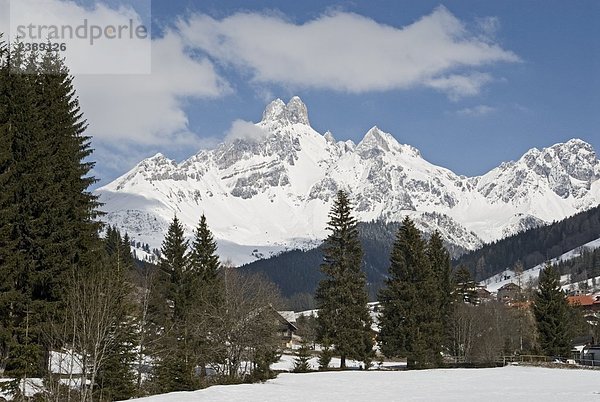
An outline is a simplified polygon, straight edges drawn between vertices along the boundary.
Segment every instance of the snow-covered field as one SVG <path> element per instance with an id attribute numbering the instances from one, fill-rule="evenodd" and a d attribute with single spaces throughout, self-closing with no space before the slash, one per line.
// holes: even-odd
<path id="1" fill-rule="evenodd" d="M 275 379 L 262 384 L 253 384 L 217 386 L 194 392 L 179 392 L 139 399 L 136 401 L 153 402 L 224 401 L 232 402 L 239 401 L 362 401 L 376 400 L 395 401 L 577 401 L 600 401 L 600 371 L 569 369 L 560 369 L 514 366 L 501 368 L 483 369 L 447 369 L 412 371 L 356 371 L 292 374 L 281 374 Z"/>

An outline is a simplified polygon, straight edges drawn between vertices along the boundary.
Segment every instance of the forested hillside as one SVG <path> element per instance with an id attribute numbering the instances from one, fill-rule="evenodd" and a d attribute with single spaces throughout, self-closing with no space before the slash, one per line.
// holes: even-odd
<path id="1" fill-rule="evenodd" d="M 549 259 L 557 257 L 588 242 L 600 237 L 600 206 L 547 226 L 531 229 L 487 245 L 478 250 L 465 254 L 454 261 L 454 267 L 463 264 L 480 280 L 512 267 L 519 261 L 528 269 Z M 242 266 L 244 270 L 262 273 L 279 286 L 283 295 L 289 298 L 299 294 L 313 294 L 321 275 L 319 268 L 322 258 L 320 248 L 303 251 L 295 250 Z M 369 295 L 372 300 L 387 274 L 389 263 L 389 256 L 394 238 L 400 224 L 376 221 L 367 223 L 359 223 L 360 239 L 364 250 L 363 269 L 367 276 Z M 575 274 L 581 276 L 583 269 L 579 263 L 579 268 Z M 569 270 L 565 267 L 561 271 Z"/>
<path id="2" fill-rule="evenodd" d="M 579 256 L 556 264 L 561 275 L 567 274 L 571 274 L 571 283 L 580 282 L 591 278 L 596 278 L 600 276 L 600 248 L 593 249 L 591 250 L 586 248 L 581 251 Z M 596 284 L 597 280 L 593 279 L 592 281 L 592 285 Z"/>
<path id="3" fill-rule="evenodd" d="M 289 297 L 300 294 L 313 294 L 321 277 L 319 267 L 322 261 L 322 251 L 320 247 L 310 250 L 294 250 L 242 266 L 243 270 L 262 273 L 279 286 L 283 296 Z M 363 269 L 367 277 L 367 286 L 370 298 L 373 299 L 387 273 L 391 248 L 396 233 L 400 225 L 399 223 L 385 223 L 381 221 L 358 223 L 359 236 L 363 249 Z"/>
<path id="4" fill-rule="evenodd" d="M 600 206 L 588 210 L 550 225 L 528 230 L 487 245 L 478 250 L 466 254 L 456 260 L 455 265 L 465 264 L 474 274 L 478 281 L 496 274 L 506 269 L 511 268 L 520 260 L 523 264 L 525 269 L 531 268 L 547 260 L 555 258 L 588 242 L 600 238 Z"/>

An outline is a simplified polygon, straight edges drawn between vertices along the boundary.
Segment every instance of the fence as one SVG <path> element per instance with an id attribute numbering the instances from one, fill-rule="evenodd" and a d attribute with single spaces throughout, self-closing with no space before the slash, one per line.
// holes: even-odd
<path id="1" fill-rule="evenodd" d="M 575 364 L 600 368 L 600 360 L 588 359 L 569 359 L 539 355 L 511 355 L 507 356 L 500 356 L 492 360 L 486 361 L 472 361 L 468 360 L 463 356 L 453 356 L 445 358 L 447 363 L 457 365 L 469 365 L 486 364 L 493 365 L 491 364 L 505 365 L 513 363 L 532 364 L 559 363 L 557 364 Z"/>

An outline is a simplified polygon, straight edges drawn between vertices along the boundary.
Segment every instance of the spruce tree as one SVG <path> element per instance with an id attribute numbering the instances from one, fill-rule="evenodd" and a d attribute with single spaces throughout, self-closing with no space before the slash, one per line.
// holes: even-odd
<path id="1" fill-rule="evenodd" d="M 454 274 L 455 294 L 455 300 L 458 302 L 462 302 L 471 304 L 476 305 L 479 303 L 479 299 L 478 295 L 476 291 L 476 284 L 471 273 L 468 268 L 464 265 L 460 265 L 457 269 Z"/>
<path id="2" fill-rule="evenodd" d="M 189 259 L 190 259 L 189 272 L 193 272 L 203 283 L 209 284 L 214 282 L 217 278 L 221 267 L 217 253 L 217 245 L 211 232 L 208 227 L 205 215 L 202 214 L 198 226 L 195 231 Z"/>
<path id="3" fill-rule="evenodd" d="M 309 361 L 311 357 L 309 346 L 307 340 L 303 339 L 301 343 L 300 348 L 296 350 L 294 364 L 294 372 L 302 373 L 310 371 L 310 366 Z"/>
<path id="4" fill-rule="evenodd" d="M 161 257 L 149 308 L 149 318 L 154 325 L 158 338 L 155 342 L 158 361 L 155 368 L 154 383 L 158 392 L 167 392 L 189 390 L 194 389 L 193 380 L 195 364 L 190 359 L 187 342 L 189 338 L 185 332 L 185 316 L 186 308 L 189 304 L 184 291 L 184 275 L 188 266 L 187 245 L 184 233 L 184 229 L 179 219 L 175 216 L 169 227 L 161 249 Z"/>
<path id="5" fill-rule="evenodd" d="M 50 347 L 61 347 L 48 344 L 51 322 L 61 322 L 64 311 L 63 297 L 70 269 L 91 269 L 97 261 L 99 223 L 95 222 L 97 201 L 86 189 L 95 180 L 87 175 L 92 165 L 82 160 L 91 154 L 88 142 L 82 134 L 85 128 L 68 72 L 61 60 L 52 55 L 25 54 L 21 43 L 13 48 L 10 57 L 3 62 L 3 81 L 8 82 L 2 89 L 5 106 L 2 113 L 2 162 L 0 174 L 4 195 L 0 201 L 0 214 L 2 221 L 0 266 L 13 274 L 5 279 L 11 289 L 6 295 L 13 295 L 8 307 L 11 323 L 6 324 L 12 328 L 13 356 L 7 356 L 7 372 L 42 375 L 47 367 L 44 357 Z"/>
<path id="6" fill-rule="evenodd" d="M 403 221 L 392 250 L 389 276 L 379 296 L 382 308 L 379 339 L 382 352 L 389 357 L 396 357 L 403 356 L 407 358 L 407 364 L 409 368 L 419 368 L 433 366 L 439 362 L 439 345 L 432 344 L 431 338 L 439 340 L 439 308 L 433 300 L 438 289 L 435 276 L 426 255 L 426 245 L 420 233 L 410 218 L 406 217 Z"/>
<path id="7" fill-rule="evenodd" d="M 433 326 L 434 332 L 430 337 L 430 347 L 436 352 L 437 360 L 437 365 L 441 364 L 441 355 L 442 349 L 448 349 L 451 345 L 451 321 L 453 307 L 452 302 L 453 283 L 452 282 L 452 270 L 449 253 L 443 244 L 443 241 L 439 232 L 435 231 L 430 238 L 426 247 L 426 255 L 431 266 L 435 281 L 436 289 L 431 298 L 436 308 Z"/>
<path id="8" fill-rule="evenodd" d="M 14 134 L 11 122 L 11 88 L 15 83 L 11 81 L 9 66 L 9 53 L 6 44 L 2 42 L 0 37 L 0 189 L 0 237 L 0 368 L 4 369 L 8 363 L 12 343 L 14 304 L 20 295 L 16 288 L 17 268 L 15 260 L 15 253 L 17 249 L 17 244 L 12 234 L 17 205 L 14 201 L 14 167 L 16 162 L 11 148 Z"/>
<path id="9" fill-rule="evenodd" d="M 548 356 L 568 356 L 570 349 L 570 309 L 565 293 L 561 290 L 559 273 L 551 264 L 547 264 L 545 268 L 540 272 L 539 281 L 539 287 L 535 298 L 534 313 L 538 328 L 540 345 L 544 353 Z"/>
<path id="10" fill-rule="evenodd" d="M 121 400 L 128 399 L 135 395 L 135 389 L 134 374 L 131 369 L 134 364 L 136 357 L 134 347 L 137 343 L 137 329 L 134 317 L 134 306 L 131 300 L 132 289 L 127 279 L 129 275 L 134 268 L 128 236 L 121 237 L 119 229 L 108 226 L 104 242 L 106 253 L 106 266 L 113 278 L 113 286 L 117 286 L 120 290 L 116 293 L 120 295 L 116 304 L 117 308 L 112 311 L 114 318 L 111 330 L 113 340 L 107 347 L 105 360 L 100 369 L 98 375 L 99 392 L 108 400 Z"/>
<path id="11" fill-rule="evenodd" d="M 217 245 L 207 223 L 204 213 L 194 233 L 194 238 L 189 256 L 189 263 L 186 271 L 183 290 L 189 303 L 186 307 L 185 317 L 185 324 L 188 328 L 190 354 L 196 356 L 197 363 L 200 367 L 202 377 L 206 377 L 206 364 L 210 361 L 216 359 L 215 354 L 216 348 L 215 343 L 219 341 L 210 336 L 217 324 L 214 312 L 224 304 L 224 283 L 221 274 L 221 266 L 217 252 Z"/>
<path id="12" fill-rule="evenodd" d="M 318 340 L 322 343 L 331 343 L 341 358 L 340 368 L 346 368 L 346 357 L 362 361 L 368 359 L 372 354 L 371 320 L 367 304 L 366 281 L 364 273 L 361 269 L 362 259 L 362 251 L 358 236 L 357 223 L 351 212 L 350 200 L 344 191 L 339 191 L 329 215 L 328 229 L 331 233 L 326 240 L 323 249 L 323 262 L 321 270 L 325 277 L 318 285 L 315 297 L 319 311 L 318 318 Z"/>

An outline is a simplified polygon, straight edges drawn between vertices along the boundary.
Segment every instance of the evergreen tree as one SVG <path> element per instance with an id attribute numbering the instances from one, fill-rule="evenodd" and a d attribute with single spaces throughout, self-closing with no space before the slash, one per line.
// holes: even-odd
<path id="1" fill-rule="evenodd" d="M 207 224 L 205 215 L 203 214 L 200 219 L 199 224 L 194 233 L 195 237 L 191 247 L 189 271 L 203 283 L 209 286 L 217 280 L 220 269 L 219 257 L 216 253 L 217 249 L 217 245 L 211 232 Z"/>
<path id="2" fill-rule="evenodd" d="M 132 291 L 131 286 L 127 280 L 128 275 L 134 268 L 128 236 L 121 237 L 119 230 L 109 226 L 104 240 L 107 262 L 107 267 L 114 278 L 113 284 L 120 289 L 116 293 L 120 295 L 116 304 L 117 308 L 112 311 L 115 317 L 111 332 L 113 338 L 107 348 L 105 360 L 98 373 L 99 394 L 100 392 L 106 400 L 121 400 L 128 399 L 135 395 L 135 389 L 134 374 L 132 370 L 136 357 L 134 347 L 137 343 L 137 327 L 133 317 L 134 307 L 130 299 Z"/>
<path id="3" fill-rule="evenodd" d="M 300 348 L 296 351 L 295 355 L 294 366 L 294 372 L 304 373 L 310 371 L 310 366 L 309 361 L 311 357 L 308 340 L 303 339 L 301 343 Z"/>
<path id="4" fill-rule="evenodd" d="M 206 376 L 206 364 L 215 359 L 215 343 L 221 341 L 212 338 L 210 335 L 217 324 L 215 322 L 216 318 L 213 312 L 221 307 L 224 302 L 224 288 L 223 279 L 220 275 L 221 267 L 217 253 L 217 245 L 207 223 L 203 214 L 194 233 L 194 238 L 189 256 L 189 263 L 184 275 L 183 291 L 188 304 L 185 308 L 185 318 L 186 332 L 188 337 L 187 344 L 201 370 L 201 376 Z"/>
<path id="5" fill-rule="evenodd" d="M 7 372 L 16 376 L 43 375 L 47 366 L 45 360 L 49 348 L 63 345 L 49 345 L 51 322 L 62 322 L 64 313 L 64 296 L 70 273 L 73 269 L 93 270 L 98 261 L 99 245 L 96 198 L 86 190 L 95 178 L 87 176 L 93 164 L 84 161 L 90 154 L 89 141 L 83 134 L 85 127 L 68 72 L 56 55 L 25 54 L 21 43 L 15 46 L 9 58 L 3 58 L 1 85 L 2 107 L 0 114 L 0 127 L 2 140 L 0 154 L 0 181 L 4 190 L 0 200 L 0 269 L 10 274 L 3 276 L 1 303 L 6 306 L 7 315 L 2 318 L 2 325 L 12 345 L 3 360 Z"/>
<path id="6" fill-rule="evenodd" d="M 169 228 L 161 249 L 161 256 L 149 308 L 149 319 L 153 322 L 158 339 L 155 342 L 158 361 L 155 368 L 154 383 L 158 392 L 167 392 L 189 390 L 195 389 L 193 382 L 195 365 L 190 356 L 188 342 L 189 338 L 185 332 L 185 316 L 186 308 L 189 304 L 184 291 L 184 275 L 188 266 L 187 243 L 185 239 L 183 226 L 175 215 Z"/>
<path id="7" fill-rule="evenodd" d="M 325 242 L 323 250 L 324 261 L 320 268 L 325 277 L 318 285 L 315 297 L 319 311 L 318 320 L 318 339 L 322 343 L 327 340 L 334 345 L 341 358 L 340 368 L 345 368 L 346 358 L 353 358 L 361 361 L 367 359 L 367 355 L 372 355 L 371 320 L 367 304 L 366 282 L 364 273 L 361 271 L 362 251 L 358 236 L 357 224 L 355 218 L 351 214 L 351 205 L 347 194 L 343 191 L 339 191 L 329 216 L 328 228 L 331 232 Z"/>
<path id="8" fill-rule="evenodd" d="M 448 350 L 451 346 L 451 321 L 453 306 L 452 293 L 453 293 L 452 270 L 449 253 L 443 244 L 443 241 L 439 232 L 435 231 L 430 238 L 426 247 L 426 254 L 432 269 L 436 285 L 436 289 L 434 293 L 431 297 L 435 304 L 436 308 L 434 320 L 438 325 L 434 327 L 434 331 L 429 338 L 430 340 L 430 347 L 435 351 L 438 358 L 436 363 L 441 365 L 441 355 L 442 347 Z"/>
<path id="9" fill-rule="evenodd" d="M 321 341 L 321 346 L 322 348 L 318 358 L 319 370 L 327 370 L 332 359 L 333 355 L 333 351 L 329 342 L 325 341 Z"/>
<path id="10" fill-rule="evenodd" d="M 438 288 L 435 276 L 426 255 L 426 245 L 419 232 L 410 218 L 406 217 L 403 221 L 392 250 L 389 276 L 384 287 L 380 292 L 380 300 L 382 308 L 380 323 L 380 341 L 382 353 L 389 357 L 406 356 L 408 368 L 416 368 L 427 367 L 437 364 L 439 359 L 439 345 L 433 345 L 429 338 L 433 336 L 439 340 L 439 315 L 438 306 L 431 299 L 435 299 L 435 295 Z"/>
<path id="11" fill-rule="evenodd" d="M 538 328 L 540 345 L 544 353 L 549 356 L 568 356 L 570 349 L 570 309 L 565 293 L 561 290 L 559 274 L 552 265 L 548 264 L 540 273 L 539 282 L 539 288 L 535 298 L 534 313 Z"/>
<path id="12" fill-rule="evenodd" d="M 185 296 L 182 292 L 183 277 L 188 265 L 188 259 L 187 252 L 188 244 L 184 234 L 184 229 L 179 219 L 175 216 L 169 227 L 161 249 L 161 258 L 159 262 L 159 268 L 161 272 L 162 280 L 166 280 L 166 288 L 165 301 L 171 303 L 170 312 L 167 316 L 171 316 L 174 320 L 180 319 L 183 315 L 184 307 L 186 303 Z"/>
<path id="13" fill-rule="evenodd" d="M 455 300 L 459 302 L 469 303 L 475 305 L 479 303 L 479 299 L 476 290 L 476 283 L 467 267 L 461 264 L 457 269 L 454 275 L 455 291 Z"/>

